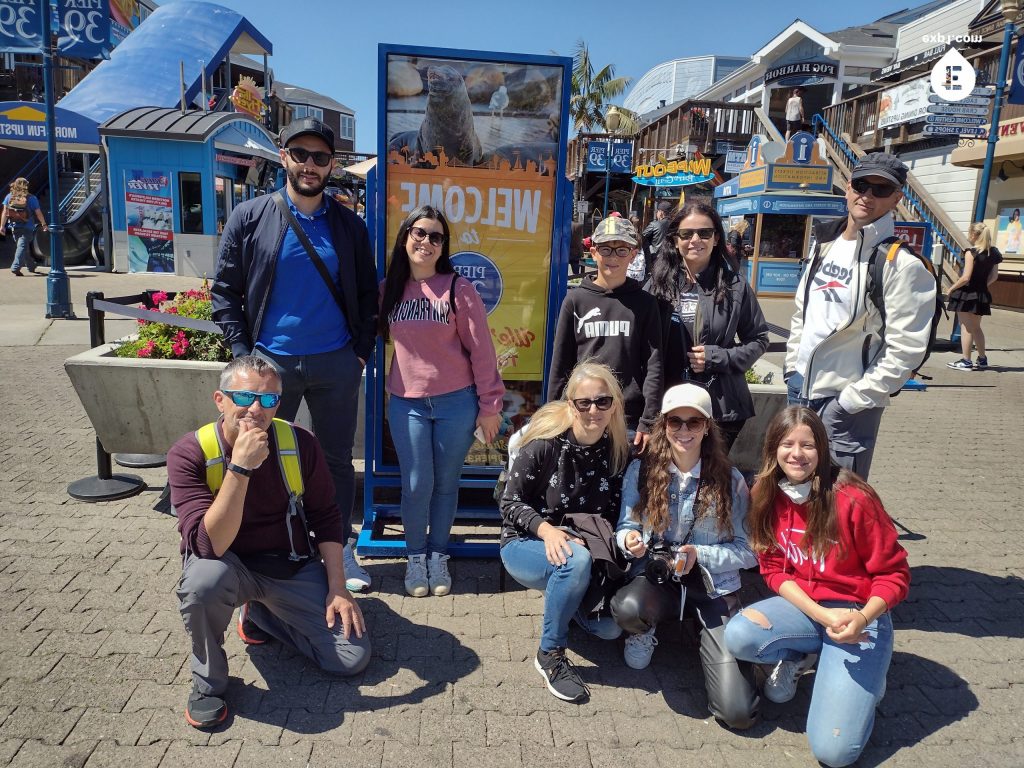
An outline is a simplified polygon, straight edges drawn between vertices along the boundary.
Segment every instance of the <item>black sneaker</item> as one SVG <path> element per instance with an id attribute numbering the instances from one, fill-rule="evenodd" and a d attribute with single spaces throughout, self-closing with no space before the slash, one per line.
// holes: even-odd
<path id="1" fill-rule="evenodd" d="M 240 638 L 246 645 L 258 645 L 263 644 L 272 639 L 271 635 L 258 627 L 249 617 L 249 612 L 248 603 L 241 605 L 239 612 L 239 617 L 237 625 L 237 631 Z"/>
<path id="2" fill-rule="evenodd" d="M 224 699 L 216 696 L 199 693 L 194 683 L 193 689 L 189 697 L 185 713 L 185 719 L 192 726 L 199 729 L 211 728 L 223 722 L 227 716 L 227 707 Z"/>
<path id="3" fill-rule="evenodd" d="M 589 689 L 582 681 L 576 668 L 566 656 L 564 648 L 557 648 L 550 652 L 539 650 L 535 659 L 535 667 L 544 677 L 548 690 L 556 697 L 562 700 L 572 702 L 579 701 L 589 696 Z"/>
<path id="4" fill-rule="evenodd" d="M 987 356 L 979 356 L 976 360 L 974 367 L 975 370 L 982 370 L 988 368 L 989 364 L 988 361 Z"/>

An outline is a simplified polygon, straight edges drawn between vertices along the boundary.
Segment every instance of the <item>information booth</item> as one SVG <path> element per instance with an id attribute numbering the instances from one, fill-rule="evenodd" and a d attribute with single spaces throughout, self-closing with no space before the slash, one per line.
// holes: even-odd
<path id="1" fill-rule="evenodd" d="M 748 144 L 746 160 L 739 176 L 716 188 L 717 210 L 723 219 L 742 216 L 750 221 L 752 252 L 746 264 L 748 280 L 758 296 L 790 297 L 794 295 L 799 281 L 803 259 L 808 250 L 815 218 L 831 218 L 847 215 L 845 196 L 832 194 L 832 169 L 822 155 L 817 141 L 810 133 L 796 132 L 787 144 L 769 142 L 765 136 L 755 135 Z"/>
<path id="2" fill-rule="evenodd" d="M 444 211 L 450 227 L 450 254 L 455 269 L 474 284 L 484 304 L 506 390 L 503 413 L 506 430 L 492 446 L 474 442 L 463 468 L 456 525 L 469 520 L 489 521 L 489 536 L 453 537 L 447 551 L 453 556 L 494 556 L 497 552 L 497 524 L 501 516 L 489 494 L 506 459 L 508 432 L 520 428 L 544 401 L 556 316 L 566 289 L 572 197 L 569 182 L 559 170 L 566 167 L 570 58 L 386 45 L 379 46 L 379 163 L 367 178 L 367 220 L 374 238 L 379 279 L 383 279 L 398 230 L 406 215 L 424 203 Z M 401 476 L 387 421 L 385 381 L 393 351 L 378 338 L 375 356 L 366 369 L 364 520 L 356 548 L 360 555 L 391 557 L 406 554 L 400 516 Z M 436 130 L 439 114 L 451 130 Z"/>

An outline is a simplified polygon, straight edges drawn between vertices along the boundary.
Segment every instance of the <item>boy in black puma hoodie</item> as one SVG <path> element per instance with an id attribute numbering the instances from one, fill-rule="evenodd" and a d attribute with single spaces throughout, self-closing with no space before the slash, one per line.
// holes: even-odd
<path id="1" fill-rule="evenodd" d="M 655 298 L 641 289 L 640 283 L 626 276 L 628 265 L 637 254 L 639 239 L 635 228 L 627 219 L 611 216 L 601 221 L 594 230 L 590 252 L 598 267 L 595 278 L 585 278 L 579 286 L 569 291 L 562 305 L 557 322 L 547 394 L 548 401 L 561 397 L 569 374 L 578 362 L 589 359 L 606 364 L 615 372 L 625 398 L 625 417 L 628 429 L 636 432 L 635 444 L 642 448 L 659 413 L 663 384 L 661 351 L 662 337 L 660 312 Z"/>

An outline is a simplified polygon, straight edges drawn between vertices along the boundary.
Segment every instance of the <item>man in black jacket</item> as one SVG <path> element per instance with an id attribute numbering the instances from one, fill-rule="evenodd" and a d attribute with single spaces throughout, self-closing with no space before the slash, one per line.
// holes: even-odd
<path id="1" fill-rule="evenodd" d="M 642 234 L 646 257 L 645 274 L 650 275 L 653 268 L 653 262 L 657 257 L 664 239 L 666 228 L 669 222 L 669 213 L 672 209 L 671 203 L 664 201 L 657 203 L 654 219 L 644 229 Z"/>
<path id="2" fill-rule="evenodd" d="M 239 204 L 233 211 L 223 231 L 213 292 L 213 319 L 220 325 L 235 357 L 252 353 L 271 361 L 282 377 L 283 393 L 278 416 L 292 422 L 304 397 L 309 408 L 313 429 L 324 448 L 343 522 L 345 542 L 350 538 L 355 485 L 352 454 L 363 369 L 374 348 L 377 301 L 376 270 L 366 226 L 358 216 L 323 193 L 334 165 L 334 131 L 315 118 L 300 118 L 282 130 L 280 158 L 288 177 L 285 189 Z M 356 562 L 349 544 L 343 551 L 348 590 L 360 591 L 369 587 L 370 577 Z"/>

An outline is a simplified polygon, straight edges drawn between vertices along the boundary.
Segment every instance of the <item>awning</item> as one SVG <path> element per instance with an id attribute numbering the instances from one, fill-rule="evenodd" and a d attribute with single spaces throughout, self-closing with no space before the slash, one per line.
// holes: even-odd
<path id="1" fill-rule="evenodd" d="M 999 162 L 1018 160 L 1024 158 L 1024 119 L 1020 118 L 1000 122 L 999 138 L 995 145 L 994 161 Z M 978 168 L 983 167 L 988 144 L 986 128 L 984 136 L 962 140 L 967 146 L 960 146 L 953 150 L 950 160 L 953 165 Z"/>
<path id="2" fill-rule="evenodd" d="M 377 161 L 376 158 L 371 158 L 346 167 L 342 170 L 346 172 L 359 177 L 365 179 L 370 170 L 375 167 Z"/>
<path id="3" fill-rule="evenodd" d="M 236 128 L 229 126 L 223 129 L 214 139 L 214 147 L 219 150 L 234 152 L 249 157 L 258 157 L 280 165 L 280 156 L 276 148 L 270 140 L 262 136 L 256 137 L 244 134 Z"/>

